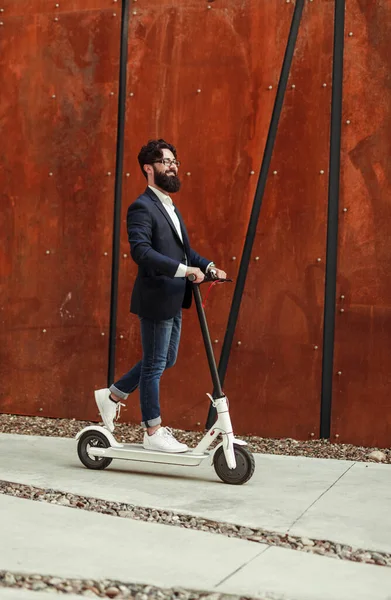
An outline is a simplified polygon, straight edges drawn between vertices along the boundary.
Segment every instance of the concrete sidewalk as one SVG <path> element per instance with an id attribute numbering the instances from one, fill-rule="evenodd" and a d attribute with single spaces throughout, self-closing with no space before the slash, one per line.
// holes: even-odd
<path id="1" fill-rule="evenodd" d="M 0 434 L 0 479 L 68 492 L 108 500 L 180 512 L 218 521 L 263 528 L 271 531 L 334 541 L 365 549 L 391 552 L 391 521 L 389 514 L 391 503 L 391 466 L 326 459 L 264 455 L 255 455 L 256 469 L 253 478 L 244 486 L 231 486 L 220 482 L 211 466 L 204 464 L 198 467 L 180 467 L 114 460 L 105 471 L 90 471 L 79 462 L 76 450 L 76 440 Z"/>
<path id="2" fill-rule="evenodd" d="M 382 567 L 338 560 L 203 532 L 132 520 L 0 495 L 0 525 L 1 529 L 0 568 L 11 571 L 71 578 L 102 579 L 115 579 L 125 583 L 145 583 L 161 587 L 178 587 L 277 600 L 391 600 L 391 569 Z"/>
<path id="3" fill-rule="evenodd" d="M 0 569 L 75 578 L 110 579 L 168 587 L 179 587 L 285 600 L 391 600 L 391 568 L 355 563 L 198 531 L 116 517 L 0 495 Z M 0 479 L 109 500 L 177 511 L 215 520 L 341 542 L 365 549 L 391 551 L 391 521 L 389 517 L 391 494 L 391 466 L 297 457 L 256 455 L 256 473 L 247 485 L 237 487 L 222 484 L 209 465 L 192 468 L 113 461 L 105 471 L 88 471 L 78 461 L 75 440 L 0 434 Z M 12 590 L 7 590 L 4 600 L 13 600 Z M 33 592 L 32 600 L 42 600 Z"/>

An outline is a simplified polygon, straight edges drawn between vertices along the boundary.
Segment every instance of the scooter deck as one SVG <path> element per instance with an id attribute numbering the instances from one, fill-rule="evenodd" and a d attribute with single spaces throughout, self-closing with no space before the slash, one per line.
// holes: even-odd
<path id="1" fill-rule="evenodd" d="M 163 464 L 172 464 L 193 466 L 197 466 L 204 460 L 210 457 L 210 452 L 199 453 L 195 453 L 192 449 L 185 452 L 177 453 L 160 452 L 151 450 L 144 449 L 141 444 L 123 444 L 115 447 L 111 446 L 107 448 L 97 447 L 90 447 L 87 453 L 91 456 L 112 458 L 117 459 L 132 460 L 142 462 L 147 462 Z"/>

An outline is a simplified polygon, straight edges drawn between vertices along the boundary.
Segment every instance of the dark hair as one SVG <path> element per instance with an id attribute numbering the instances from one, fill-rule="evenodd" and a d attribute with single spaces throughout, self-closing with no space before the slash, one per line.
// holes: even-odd
<path id="1" fill-rule="evenodd" d="M 161 159 L 163 156 L 162 150 L 167 149 L 171 151 L 175 158 L 177 157 L 176 148 L 171 144 L 162 139 L 156 140 L 149 140 L 147 145 L 143 146 L 140 151 L 138 155 L 138 161 L 143 174 L 147 179 L 147 174 L 143 168 L 144 164 L 151 164 L 155 161 Z"/>

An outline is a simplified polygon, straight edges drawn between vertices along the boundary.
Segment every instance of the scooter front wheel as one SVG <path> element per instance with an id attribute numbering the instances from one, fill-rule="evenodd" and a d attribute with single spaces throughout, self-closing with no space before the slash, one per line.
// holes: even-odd
<path id="1" fill-rule="evenodd" d="M 90 456 L 88 452 L 89 448 L 94 447 L 106 448 L 110 447 L 109 442 L 105 435 L 98 431 L 90 431 L 92 430 L 86 432 L 80 437 L 77 448 L 79 458 L 83 465 L 90 469 L 100 470 L 106 468 L 112 462 L 112 458 Z"/>
<path id="2" fill-rule="evenodd" d="M 240 485 L 246 483 L 253 475 L 255 468 L 255 461 L 251 452 L 244 446 L 238 444 L 234 444 L 234 450 L 236 462 L 236 469 L 231 469 L 228 467 L 223 448 L 221 445 L 214 454 L 213 463 L 216 473 L 221 480 L 226 483 L 236 485 Z"/>

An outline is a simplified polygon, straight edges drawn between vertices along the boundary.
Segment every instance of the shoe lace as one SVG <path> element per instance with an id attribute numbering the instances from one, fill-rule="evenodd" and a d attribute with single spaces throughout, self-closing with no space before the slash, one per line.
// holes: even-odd
<path id="1" fill-rule="evenodd" d="M 168 427 L 164 427 L 163 429 L 164 431 L 164 435 L 170 438 L 176 439 L 174 437 L 174 435 L 172 429 Z"/>
<path id="2" fill-rule="evenodd" d="M 116 405 L 116 411 L 115 420 L 118 420 L 120 416 L 121 408 L 121 406 L 125 406 L 125 404 L 120 402 L 117 402 Z"/>

